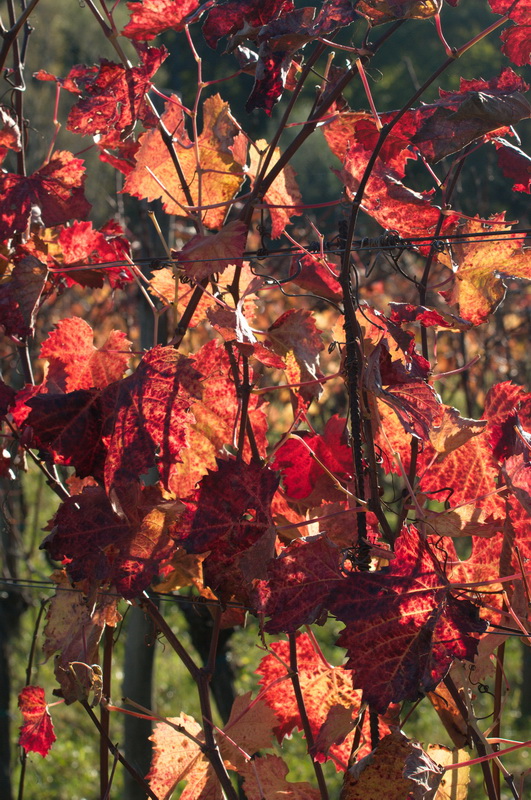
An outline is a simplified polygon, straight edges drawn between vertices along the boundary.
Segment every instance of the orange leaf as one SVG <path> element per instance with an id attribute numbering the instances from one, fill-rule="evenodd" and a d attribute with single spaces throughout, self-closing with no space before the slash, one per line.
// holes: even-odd
<path id="1" fill-rule="evenodd" d="M 203 130 L 195 144 L 191 142 L 186 131 L 184 113 L 175 97 L 168 101 L 162 121 L 173 137 L 173 145 L 180 163 L 195 206 L 201 206 L 226 203 L 234 197 L 243 182 L 243 163 L 237 160 L 231 150 L 238 135 L 238 128 L 230 113 L 228 103 L 224 102 L 218 94 L 205 100 L 203 107 Z M 175 169 L 174 163 L 158 129 L 153 129 L 140 137 L 141 146 L 136 156 L 137 165 L 127 179 L 123 190 L 134 196 L 149 200 L 162 199 L 164 209 L 168 214 L 187 215 L 183 208 L 188 202 Z M 202 215 L 203 223 L 210 229 L 222 228 L 228 207 L 222 206 L 206 210 Z M 196 157 L 196 145 L 201 169 L 199 175 Z"/>
<path id="2" fill-rule="evenodd" d="M 292 216 L 299 216 L 301 212 L 295 207 L 301 203 L 301 195 L 295 178 L 296 174 L 292 166 L 286 165 L 282 171 L 273 182 L 264 197 L 264 202 L 268 205 L 272 223 L 271 238 L 275 239 L 281 236 L 284 229 L 290 221 Z M 256 141 L 256 149 L 251 147 L 250 156 L 250 165 L 248 169 L 248 173 L 254 183 L 260 171 L 261 163 L 261 155 L 266 151 L 268 146 L 265 140 L 261 139 Z M 269 166 L 269 171 L 281 157 L 280 149 L 276 148 Z M 275 206 L 291 206 L 285 208 Z"/>

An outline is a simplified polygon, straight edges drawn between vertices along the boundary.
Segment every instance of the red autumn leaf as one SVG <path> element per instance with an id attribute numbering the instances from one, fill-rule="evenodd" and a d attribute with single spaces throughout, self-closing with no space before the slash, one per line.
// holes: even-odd
<path id="1" fill-rule="evenodd" d="M 195 420 L 187 429 L 189 446 L 181 452 L 182 463 L 176 463 L 173 467 L 169 487 L 180 497 L 186 497 L 194 493 L 196 485 L 209 469 L 216 470 L 216 458 L 220 456 L 226 446 L 233 443 L 235 427 L 239 414 L 239 402 L 227 352 L 220 342 L 214 340 L 207 343 L 194 355 L 193 365 L 203 377 L 200 386 L 200 393 L 196 398 L 193 409 Z M 260 456 L 265 457 L 267 446 L 267 421 L 264 408 L 256 394 L 249 398 L 248 419 L 251 424 Z M 243 458 L 248 461 L 253 457 L 247 440 L 243 450 Z"/>
<path id="2" fill-rule="evenodd" d="M 105 465 L 105 484 L 108 492 L 124 489 L 131 481 L 135 482 L 153 466 L 157 466 L 163 485 L 168 488 L 173 465 L 179 458 L 188 441 L 187 428 L 194 420 L 190 407 L 196 397 L 200 396 L 199 380 L 201 376 L 192 366 L 192 362 L 176 352 L 174 348 L 157 345 L 146 354 L 133 374 L 116 384 L 111 385 L 107 391 L 115 387 L 114 422 Z"/>
<path id="3" fill-rule="evenodd" d="M 267 23 L 293 10 L 294 6 L 290 0 L 252 0 L 229 0 L 223 3 L 219 2 L 213 3 L 202 29 L 205 40 L 211 48 L 216 49 L 219 40 L 225 36 L 236 34 L 243 29 L 247 38 L 251 38 Z"/>
<path id="4" fill-rule="evenodd" d="M 170 798 L 180 781 L 187 781 L 184 790 L 179 794 L 180 800 L 195 800 L 199 798 L 206 800 L 222 800 L 223 794 L 213 768 L 198 742 L 190 739 L 182 730 L 190 734 L 201 743 L 204 739 L 204 734 L 200 725 L 189 715 L 182 713 L 177 717 L 167 718 L 171 725 L 164 722 L 157 723 L 150 739 L 153 743 L 153 753 L 150 770 L 147 779 L 152 792 L 159 798 Z"/>
<path id="5" fill-rule="evenodd" d="M 0 418 L 4 417 L 15 400 L 16 394 L 15 390 L 4 382 L 0 377 Z"/>
<path id="6" fill-rule="evenodd" d="M 476 239 L 452 244 L 452 254 L 457 266 L 453 268 L 453 284 L 451 289 L 441 293 L 449 304 L 458 304 L 460 315 L 471 321 L 475 326 L 485 322 L 502 301 L 505 294 L 505 285 L 501 276 L 531 280 L 531 252 L 523 247 L 524 236 L 516 234 L 503 236 L 503 241 L 489 243 Z M 477 218 L 464 222 L 458 229 L 458 233 L 465 237 L 469 234 L 488 232 L 490 228 L 499 231 L 510 231 L 511 226 L 506 224 L 502 215 L 496 215 L 486 223 Z"/>
<path id="7" fill-rule="evenodd" d="M 352 480 L 353 466 L 352 450 L 347 442 L 348 435 L 347 420 L 335 415 L 327 421 L 323 433 L 313 435 L 305 431 L 298 431 L 296 438 L 291 438 L 284 442 L 276 452 L 272 465 L 281 471 L 287 496 L 294 500 L 304 500 L 306 504 L 311 505 L 315 495 L 321 500 L 331 501 L 345 498 L 344 494 L 339 491 L 321 465 L 327 469 L 340 481 L 347 483 Z"/>
<path id="8" fill-rule="evenodd" d="M 297 635 L 296 643 L 298 675 L 308 720 L 316 744 L 313 755 L 320 762 L 332 757 L 338 770 L 349 761 L 354 735 L 353 729 L 361 704 L 361 691 L 352 688 L 352 671 L 327 663 L 322 654 L 317 651 L 311 637 L 306 633 Z M 290 666 L 290 651 L 289 642 L 281 641 L 271 644 L 272 654 L 263 657 L 257 670 L 262 688 L 264 702 L 273 710 L 276 718 L 275 732 L 279 743 L 295 729 L 303 730 L 303 724 L 289 672 Z M 368 730 L 366 725 L 361 738 L 362 745 L 358 758 L 370 751 Z M 384 720 L 380 720 L 380 732 L 384 736 L 389 730 Z"/>
<path id="9" fill-rule="evenodd" d="M 402 325 L 409 322 L 418 322 L 424 327 L 436 327 L 453 330 L 464 331 L 468 330 L 473 326 L 470 321 L 463 319 L 444 311 L 433 308 L 407 303 L 402 303 L 392 302 L 388 304 L 391 310 L 390 321 L 397 325 Z"/>
<path id="10" fill-rule="evenodd" d="M 517 430 L 522 419 L 526 428 L 531 428 L 531 395 L 522 388 L 507 381 L 492 386 L 485 398 L 484 418 L 488 421 L 488 432 L 489 442 L 495 459 L 501 461 L 523 452 L 525 447 Z"/>
<path id="11" fill-rule="evenodd" d="M 249 536 L 256 540 L 271 524 L 270 506 L 273 495 L 278 486 L 278 477 L 273 471 L 254 462 L 248 464 L 236 461 L 218 461 L 218 472 L 211 472 L 202 479 L 195 513 L 184 546 L 191 552 L 202 552 L 211 548 L 213 544 L 221 538 L 240 540 Z"/>
<path id="12" fill-rule="evenodd" d="M 316 255 L 306 255 L 293 257 L 291 269 L 292 282 L 306 291 L 324 298 L 336 301 L 342 299 L 342 290 L 338 278 L 338 267 Z"/>
<path id="13" fill-rule="evenodd" d="M 432 235 L 440 219 L 440 208 L 430 202 L 428 193 L 420 193 L 407 188 L 400 180 L 400 175 L 381 161 L 377 161 L 368 180 L 362 201 L 362 208 L 385 229 L 396 231 L 403 237 L 416 237 Z M 354 197 L 369 161 L 370 153 L 362 144 L 353 143 L 347 150 L 342 171 L 335 171 L 346 187 L 349 197 Z M 325 126 L 325 136 L 332 152 L 345 150 L 340 123 L 333 122 Z M 445 218 L 443 229 L 446 233 L 452 228 L 457 218 L 456 214 Z"/>
<path id="14" fill-rule="evenodd" d="M 261 537 L 271 525 L 271 500 L 278 486 L 278 474 L 254 462 L 248 464 L 238 461 L 223 461 L 219 460 L 217 471 L 211 471 L 201 480 L 196 509 L 188 529 L 179 531 L 178 541 L 189 552 L 201 553 L 211 549 L 219 540 L 223 539 L 225 550 L 235 545 L 238 552 L 248 547 Z"/>
<path id="15" fill-rule="evenodd" d="M 524 95 L 528 88 L 527 84 L 509 68 L 505 68 L 499 76 L 488 81 L 477 80 L 471 81 L 461 79 L 459 92 L 451 92 L 440 90 L 440 99 L 434 103 L 422 106 L 417 110 L 408 112 L 414 130 L 410 142 L 417 147 L 428 161 L 437 162 L 446 156 L 457 152 L 470 143 L 493 131 L 513 125 L 531 115 L 531 105 Z"/>
<path id="16" fill-rule="evenodd" d="M 143 0 L 143 2 L 128 2 L 127 6 L 131 13 L 131 19 L 123 30 L 122 35 L 135 40 L 145 41 L 152 40 L 160 33 L 170 28 L 178 31 L 183 30 L 186 18 L 197 9 L 199 5 L 198 0 Z"/>
<path id="17" fill-rule="evenodd" d="M 467 599 L 454 597 L 439 563 L 414 528 L 403 531 L 396 543 L 395 556 L 389 567 L 374 573 L 354 573 L 332 589 L 329 609 L 346 625 L 337 642 L 346 649 L 350 657 L 346 666 L 354 670 L 354 686 L 364 689 L 364 699 L 377 711 L 383 714 L 390 702 L 416 699 L 426 692 L 433 690 L 445 675 L 454 658 L 472 660 L 477 650 L 477 639 L 473 636 L 484 631 L 487 625 L 479 618 L 479 608 Z"/>
<path id="18" fill-rule="evenodd" d="M 82 92 L 82 96 L 71 109 L 67 122 L 67 129 L 82 135 L 107 135 L 114 132 L 124 139 L 131 134 L 137 120 L 142 120 L 147 128 L 156 124 L 156 118 L 146 100 L 146 95 L 151 88 L 151 79 L 169 53 L 165 47 L 139 50 L 142 65 L 138 67 L 127 67 L 102 58 L 99 67 L 87 67 L 83 75 L 77 67 L 75 75 L 71 77 L 74 83 Z"/>
<path id="19" fill-rule="evenodd" d="M 495 142 L 498 158 L 498 164 L 502 171 L 504 176 L 514 181 L 513 190 L 520 192 L 531 193 L 531 157 L 518 147 L 507 141 L 503 140 L 499 140 Z"/>
<path id="20" fill-rule="evenodd" d="M 271 185 L 265 194 L 263 200 L 268 206 L 272 224 L 270 236 L 274 239 L 281 236 L 285 228 L 290 222 L 292 216 L 299 216 L 298 206 L 301 202 L 301 195 L 296 180 L 296 174 L 291 165 L 287 164 Z M 261 169 L 262 156 L 266 151 L 268 146 L 265 140 L 259 139 L 250 150 L 250 163 L 247 172 L 253 184 L 253 188 Z M 275 148 L 269 167 L 273 167 L 279 159 L 281 154 L 279 148 Z"/>
<path id="21" fill-rule="evenodd" d="M 246 145 L 242 146 L 238 127 L 231 115 L 228 104 L 218 94 L 206 99 L 203 105 L 203 129 L 197 141 L 201 171 L 201 178 L 197 173 L 196 150 L 189 138 L 186 130 L 184 113 L 177 98 L 169 98 L 161 120 L 173 138 L 173 144 L 194 204 L 219 206 L 204 211 L 202 216 L 205 226 L 215 229 L 222 228 L 228 208 L 224 204 L 233 199 L 244 180 L 243 168 L 246 156 Z M 189 205 L 176 171 L 174 163 L 159 130 L 155 129 L 140 136 L 141 145 L 136 157 L 136 167 L 127 177 L 123 191 L 141 199 L 152 200 L 161 198 L 166 213 L 183 216 L 183 205 Z"/>
<path id="22" fill-rule="evenodd" d="M 79 390 L 65 394 L 30 393 L 29 399 L 24 396 L 19 399 L 23 402 L 18 409 L 17 425 L 25 420 L 31 427 L 35 441 L 39 446 L 49 450 L 57 464 L 75 466 L 78 477 L 92 476 L 102 482 L 107 449 L 102 437 L 112 434 L 112 419 L 116 384 L 113 384 L 104 397 L 98 389 Z"/>
<path id="23" fill-rule="evenodd" d="M 446 798 L 450 795 L 437 792 L 444 773 L 444 768 L 432 760 L 417 742 L 408 739 L 401 731 L 397 730 L 382 739 L 368 757 L 354 764 L 345 776 L 341 796 L 345 800 L 379 800 L 384 797 L 388 800 L 402 800 L 406 798 Z"/>
<path id="24" fill-rule="evenodd" d="M 452 508 L 467 503 L 476 508 L 481 508 L 495 519 L 502 519 L 505 515 L 505 500 L 497 493 L 499 469 L 498 464 L 489 445 L 488 428 L 440 460 L 435 460 L 436 452 L 429 445 L 425 444 L 419 464 L 420 487 L 423 492 L 432 494 L 433 498 L 442 501 L 447 500 Z"/>
<path id="25" fill-rule="evenodd" d="M 131 342 L 127 340 L 125 333 L 118 331 L 112 331 L 104 345 L 98 350 L 93 343 L 93 331 L 85 321 L 77 317 L 59 321 L 41 347 L 40 357 L 49 359 L 49 367 L 46 380 L 48 385 L 52 382 L 65 392 L 71 392 L 79 389 L 104 388 L 112 382 L 121 379 L 130 359 Z"/>
<path id="26" fill-rule="evenodd" d="M 251 690 L 245 694 L 236 697 L 231 710 L 230 717 L 223 730 L 227 736 L 219 736 L 219 748 L 225 763 L 232 768 L 240 769 L 246 762 L 241 751 L 248 755 L 252 755 L 263 749 L 271 748 L 273 730 L 276 720 L 273 712 L 263 699 L 257 698 L 252 702 L 251 697 Z M 236 748 L 227 737 L 237 744 L 241 750 Z"/>
<path id="27" fill-rule="evenodd" d="M 316 537 L 307 542 L 295 540 L 274 560 L 268 566 L 269 579 L 258 581 L 256 589 L 256 609 L 271 618 L 264 628 L 270 633 L 295 632 L 301 625 L 314 623 L 328 607 L 328 599 L 335 586 L 345 581 L 340 565 L 341 552 L 324 537 Z"/>
<path id="28" fill-rule="evenodd" d="M 106 262 L 122 261 L 130 256 L 131 248 L 120 225 L 111 219 L 99 230 L 93 229 L 91 222 L 74 222 L 71 226 L 63 228 L 58 236 L 57 243 L 62 251 L 61 256 L 53 259 L 54 266 L 64 269 L 59 273 L 69 286 L 76 284 L 98 288 L 104 286 L 104 279 L 107 278 L 112 288 L 120 288 L 126 283 L 134 279 L 132 273 L 119 266 L 114 266 L 91 270 L 89 265 L 93 262 L 99 265 Z M 87 270 L 72 270 L 68 268 L 86 264 Z"/>
<path id="29" fill-rule="evenodd" d="M 30 176 L 26 177 L 10 173 L 0 173 L 0 193 L 3 197 L 3 208 L 0 220 L 0 238 L 5 239 L 10 238 L 14 233 L 24 231 L 32 214 L 41 218 L 43 223 L 49 227 L 62 224 L 74 218 L 83 218 L 87 216 L 91 207 L 84 196 L 84 170 L 83 161 L 74 157 L 69 151 L 56 151 L 48 162 Z"/>
<path id="30" fill-rule="evenodd" d="M 234 36 L 229 46 L 233 47 L 235 42 L 245 38 L 258 41 L 259 47 L 259 58 L 255 71 L 255 83 L 245 108 L 249 112 L 256 108 L 263 108 L 269 115 L 274 105 L 280 98 L 286 84 L 293 57 L 297 51 L 311 41 L 319 37 L 328 36 L 338 28 L 349 24 L 355 19 L 355 13 L 350 0 L 326 0 L 316 18 L 315 9 L 310 7 L 288 10 L 256 31 L 246 28 Z"/>
<path id="31" fill-rule="evenodd" d="M 22 146 L 21 136 L 19 127 L 15 120 L 5 107 L 0 107 L 0 164 L 3 162 L 9 149 L 19 152 Z"/>
<path id="32" fill-rule="evenodd" d="M 276 369 L 285 369 L 286 365 L 283 360 L 269 349 L 258 342 L 243 312 L 244 300 L 242 299 L 238 304 L 236 310 L 218 307 L 207 309 L 207 317 L 211 324 L 222 336 L 226 342 L 233 342 L 242 355 L 254 357 L 264 365 Z"/>
<path id="33" fill-rule="evenodd" d="M 24 720 L 20 730 L 19 745 L 24 748 L 26 753 L 35 752 L 45 757 L 56 739 L 52 721 L 45 699 L 44 689 L 37 686 L 25 686 L 19 695 L 18 704 Z"/>
<path id="34" fill-rule="evenodd" d="M 506 55 L 518 66 L 525 66 L 531 63 L 531 25 L 515 25 L 504 30 L 500 36 L 504 44 L 501 51 Z"/>
<path id="35" fill-rule="evenodd" d="M 268 338 L 265 344 L 283 359 L 286 364 L 285 373 L 289 384 L 303 383 L 314 381 L 313 385 L 294 388 L 295 392 L 306 405 L 310 404 L 312 400 L 320 395 L 322 388 L 317 379 L 322 378 L 323 374 L 319 368 L 319 354 L 324 348 L 320 333 L 315 324 L 314 318 L 310 311 L 302 309 L 295 310 L 291 309 L 282 314 L 268 329 Z"/>
<path id="36" fill-rule="evenodd" d="M 136 521 L 125 520 L 115 514 L 103 488 L 88 486 L 82 492 L 65 500 L 51 522 L 52 532 L 41 545 L 54 560 L 66 561 L 66 569 L 71 580 L 93 589 L 102 584 L 114 586 L 119 593 L 127 599 L 137 596 L 149 585 L 156 574 L 160 562 L 170 557 L 175 548 L 168 531 L 168 523 L 171 519 L 171 507 L 168 515 L 160 498 L 153 498 L 154 493 L 147 488 L 138 500 L 147 504 L 144 508 L 140 505 L 134 512 L 138 517 Z"/>
<path id="37" fill-rule="evenodd" d="M 221 273 L 230 265 L 241 266 L 243 254 L 247 237 L 247 226 L 243 222 L 236 220 L 225 225 L 219 232 L 212 235 L 196 235 L 179 251 L 172 254 L 178 262 L 182 264 L 184 274 L 196 281 L 200 282 L 216 273 Z"/>

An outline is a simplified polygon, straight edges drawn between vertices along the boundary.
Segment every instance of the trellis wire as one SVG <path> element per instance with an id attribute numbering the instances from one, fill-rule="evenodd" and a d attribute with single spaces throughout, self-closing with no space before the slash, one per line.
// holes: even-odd
<path id="1" fill-rule="evenodd" d="M 362 252 L 385 251 L 425 246 L 433 246 L 439 249 L 447 242 L 454 244 L 470 244 L 481 238 L 481 244 L 503 242 L 508 238 L 522 240 L 531 234 L 531 229 L 522 229 L 517 231 L 490 231 L 434 237 L 410 237 L 404 238 L 388 233 L 378 237 L 365 237 L 354 244 L 350 252 Z M 66 264 L 48 269 L 52 273 L 58 273 L 96 269 L 126 268 L 138 264 L 160 268 L 170 265 L 180 265 L 196 263 L 230 262 L 231 258 L 223 257 L 184 259 L 170 259 L 166 256 L 107 262 L 96 262 L 70 266 Z M 296 246 L 274 250 L 262 248 L 251 251 L 244 251 L 241 256 L 233 260 L 250 259 L 262 260 L 293 255 L 305 256 L 305 251 L 316 256 L 320 255 L 319 244 L 313 242 L 306 245 Z M 332 242 L 327 242 L 322 251 L 327 255 L 341 255 L 343 251 L 339 248 L 332 246 Z"/>

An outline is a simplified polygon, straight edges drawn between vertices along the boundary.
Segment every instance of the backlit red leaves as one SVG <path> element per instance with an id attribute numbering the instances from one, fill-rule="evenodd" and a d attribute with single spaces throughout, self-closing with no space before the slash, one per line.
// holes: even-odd
<path id="1" fill-rule="evenodd" d="M 220 39 L 227 35 L 237 34 L 241 29 L 245 29 L 245 35 L 250 38 L 252 34 L 252 29 L 256 29 L 256 33 L 267 23 L 294 9 L 292 0 L 231 0 L 223 3 L 219 2 L 213 3 L 213 7 L 209 12 L 203 27 L 203 33 L 205 40 L 209 46 L 215 49 Z"/>
<path id="2" fill-rule="evenodd" d="M 485 322 L 502 301 L 505 294 L 505 287 L 501 275 L 531 280 L 531 252 L 523 247 L 522 235 L 504 236 L 503 241 L 490 244 L 477 239 L 452 245 L 452 254 L 456 264 L 454 268 L 453 284 L 451 290 L 441 293 L 450 304 L 458 304 L 459 314 L 469 320 L 475 325 Z M 468 220 L 458 228 L 461 235 L 485 232 L 492 228 L 498 231 L 510 231 L 510 225 L 505 224 L 503 218 L 499 215 L 486 223 L 478 219 Z"/>
<path id="3" fill-rule="evenodd" d="M 90 269 L 91 262 L 98 263 L 120 261 L 130 256 L 130 245 L 120 225 L 111 219 L 99 230 L 94 229 L 91 222 L 82 222 L 76 221 L 71 225 L 62 229 L 56 241 L 62 252 L 54 258 L 55 266 L 64 267 L 59 274 L 70 285 L 76 283 L 94 288 L 103 286 L 106 277 L 113 289 L 133 280 L 132 274 L 123 268 L 114 266 L 98 269 Z M 70 269 L 80 265 L 87 265 L 87 270 Z"/>
<path id="4" fill-rule="evenodd" d="M 3 197 L 2 214 L 0 218 L 0 238 L 9 238 L 15 233 L 25 229 L 32 214 L 41 218 L 46 226 L 55 226 L 66 222 L 74 218 L 85 218 L 91 207 L 85 198 L 83 185 L 85 180 L 83 161 L 66 151 L 56 151 L 48 162 L 30 176 L 26 177 L 10 173 L 0 174 L 0 192 Z"/>
<path id="5" fill-rule="evenodd" d="M 400 180 L 400 173 L 387 166 L 377 159 L 365 188 L 361 207 L 384 228 L 388 230 L 395 230 L 403 237 L 417 237 L 432 234 L 440 218 L 440 209 L 429 201 L 429 193 L 420 193 L 407 188 Z M 342 170 L 337 173 L 351 198 L 356 194 L 370 157 L 370 151 L 365 149 L 364 145 L 356 142 L 347 149 Z M 340 154 L 344 152 L 345 144 L 340 118 L 325 126 L 324 133 L 332 152 Z M 444 228 L 449 229 L 457 217 L 446 217 Z"/>
<path id="6" fill-rule="evenodd" d="M 352 479 L 353 469 L 353 458 L 351 449 L 347 442 L 347 433 L 346 420 L 336 415 L 328 420 L 322 435 L 318 434 L 313 435 L 305 431 L 298 431 L 296 436 L 285 441 L 277 451 L 273 463 L 275 468 L 281 470 L 286 493 L 289 498 L 295 500 L 303 500 L 309 505 L 313 505 L 313 499 L 332 501 L 344 498 L 344 494 L 340 492 L 324 468 L 333 474 L 335 478 L 346 484 Z"/>
<path id="7" fill-rule="evenodd" d="M 29 335 L 33 333 L 38 310 L 48 274 L 47 266 L 31 254 L 17 261 L 9 278 L 0 285 L 0 325 L 6 335 L 12 337 L 16 340 L 23 340 Z"/>
<path id="8" fill-rule="evenodd" d="M 104 345 L 98 350 L 93 343 L 93 331 L 83 319 L 75 318 L 61 320 L 42 345 L 40 356 L 49 360 L 50 364 L 47 376 L 47 384 L 53 383 L 66 393 L 80 389 L 103 388 L 112 382 L 121 379 L 129 361 L 131 344 L 127 339 L 125 334 L 119 331 L 112 331 Z"/>
<path id="9" fill-rule="evenodd" d="M 167 49 L 148 48 L 141 52 L 142 67 L 127 67 L 103 59 L 98 67 L 86 67 L 84 74 L 77 68 L 72 82 L 78 87 L 83 95 L 70 112 L 67 122 L 68 129 L 82 135 L 107 135 L 114 134 L 123 139 L 130 135 L 137 120 L 142 120 L 147 127 L 156 124 L 156 117 L 144 98 L 151 87 L 151 79 L 167 56 Z"/>
<path id="10" fill-rule="evenodd" d="M 265 194 L 263 201 L 268 205 L 271 218 L 271 238 L 278 238 L 282 233 L 286 225 L 290 223 L 292 217 L 300 214 L 296 207 L 301 203 L 301 195 L 295 178 L 296 174 L 292 166 L 288 164 L 275 179 Z M 249 176 L 254 184 L 261 170 L 262 157 L 268 146 L 265 140 L 260 139 L 255 142 L 258 150 L 252 147 L 250 151 L 250 165 L 247 171 Z M 274 166 L 281 156 L 280 149 L 276 148 L 270 162 L 270 168 Z"/>
<path id="11" fill-rule="evenodd" d="M 220 206 L 203 211 L 202 217 L 206 226 L 214 229 L 222 227 L 227 209 L 223 204 L 232 199 L 239 189 L 244 179 L 243 171 L 246 147 L 239 148 L 236 157 L 232 151 L 239 133 L 228 106 L 218 94 L 206 99 L 203 106 L 203 129 L 197 141 L 201 171 L 199 175 L 195 149 L 186 132 L 184 112 L 176 98 L 168 100 L 162 122 L 173 138 L 173 144 L 194 203 L 202 206 L 213 205 Z M 183 215 L 183 205 L 188 205 L 188 201 L 175 169 L 175 165 L 158 129 L 143 134 L 140 138 L 141 145 L 136 157 L 136 167 L 128 176 L 123 190 L 142 199 L 153 200 L 161 198 L 165 210 L 170 214 Z"/>
<path id="12" fill-rule="evenodd" d="M 227 224 L 217 233 L 209 236 L 195 235 L 175 256 L 178 262 L 182 262 L 185 275 L 199 282 L 209 277 L 215 273 L 221 273 L 230 265 L 241 266 L 247 235 L 247 227 L 243 222 L 236 220 Z"/>
<path id="13" fill-rule="evenodd" d="M 146 354 L 133 374 L 116 385 L 114 408 L 114 423 L 105 466 L 105 483 L 108 491 L 125 487 L 132 481 L 136 481 L 153 466 L 157 466 L 163 485 L 168 488 L 172 468 L 187 443 L 187 427 L 194 419 L 189 407 L 200 393 L 198 382 L 200 375 L 192 366 L 190 360 L 179 354 L 171 347 L 156 346 Z"/>
<path id="14" fill-rule="evenodd" d="M 270 633 L 293 632 L 303 625 L 312 623 L 319 619 L 328 606 L 329 596 L 336 586 L 344 584 L 344 578 L 340 566 L 340 550 L 324 537 L 316 537 L 308 541 L 294 540 L 268 567 L 269 581 L 260 581 L 257 587 L 257 610 L 271 618 L 264 628 Z"/>
<path id="15" fill-rule="evenodd" d="M 322 388 L 317 379 L 324 376 L 318 366 L 318 357 L 324 346 L 312 314 L 307 310 L 301 309 L 295 310 L 285 311 L 270 327 L 268 333 L 267 346 L 281 357 L 286 364 L 285 372 L 288 384 L 293 384 L 311 382 L 309 385 L 294 389 L 295 393 L 299 396 L 302 402 L 307 405 L 322 392 Z"/>
<path id="16" fill-rule="evenodd" d="M 184 27 L 186 17 L 198 8 L 199 3 L 195 0 L 143 0 L 143 2 L 128 2 L 127 6 L 131 13 L 131 19 L 121 34 L 135 40 L 147 41 L 152 39 L 160 33 L 170 28 L 181 31 Z"/>
<path id="17" fill-rule="evenodd" d="M 274 554 L 275 533 L 272 527 L 271 510 L 271 500 L 278 486 L 278 474 L 254 462 L 248 464 L 237 461 L 218 461 L 218 470 L 210 472 L 201 480 L 196 509 L 190 524 L 180 531 L 176 541 L 189 552 L 198 553 L 211 551 L 203 564 L 204 582 L 214 591 L 226 598 L 233 594 L 245 600 L 253 579 L 266 576 L 265 566 Z"/>
<path id="18" fill-rule="evenodd" d="M 68 573 L 72 581 L 93 589 L 102 584 L 114 586 L 123 597 L 130 599 L 141 593 L 151 582 L 157 571 L 159 563 L 171 555 L 174 545 L 168 533 L 167 517 L 162 502 L 159 509 L 150 502 L 146 508 L 142 508 L 142 496 L 136 513 L 140 516 L 136 522 L 124 519 L 115 514 L 103 488 L 88 486 L 80 494 L 74 495 L 62 504 L 52 521 L 52 532 L 45 540 L 42 546 L 54 560 L 66 561 Z M 149 498 L 149 489 L 145 493 Z"/>
<path id="19" fill-rule="evenodd" d="M 403 531 L 396 544 L 395 557 L 388 568 L 375 573 L 351 574 L 335 591 L 329 608 L 346 626 L 337 643 L 346 648 L 349 655 L 347 666 L 354 670 L 354 686 L 364 689 L 364 697 L 375 710 L 383 713 L 390 702 L 398 702 L 405 699 L 413 700 L 436 687 L 450 667 L 453 658 L 473 660 L 477 647 L 475 635 L 484 631 L 487 625 L 479 619 L 479 608 L 466 599 L 456 598 L 448 587 L 448 581 L 433 555 L 415 530 Z"/>
<path id="20" fill-rule="evenodd" d="M 489 445 L 488 432 L 484 431 L 470 439 L 466 444 L 451 452 L 441 460 L 436 459 L 436 453 L 426 445 L 422 455 L 422 460 L 420 486 L 423 492 L 431 492 L 436 500 L 448 500 L 452 507 L 467 503 L 476 508 L 481 508 L 495 518 L 500 519 L 505 515 L 505 501 L 496 493 L 499 470 L 498 464 Z"/>
<path id="21" fill-rule="evenodd" d="M 513 190 L 520 192 L 531 193 L 531 158 L 522 150 L 511 143 L 501 139 L 496 145 L 498 158 L 498 164 L 502 171 L 504 176 L 514 181 Z"/>
<path id="22" fill-rule="evenodd" d="M 327 663 L 322 654 L 316 650 L 314 642 L 308 633 L 297 635 L 296 646 L 298 675 L 306 711 L 316 746 L 313 754 L 319 762 L 332 757 L 338 769 L 347 765 L 352 747 L 354 723 L 361 706 L 361 691 L 353 689 L 351 670 L 333 666 Z M 265 656 L 261 661 L 257 673 L 261 676 L 260 681 L 265 702 L 274 712 L 276 719 L 275 733 L 279 742 L 295 728 L 302 730 L 303 726 L 291 679 L 287 676 L 290 668 L 290 649 L 288 641 L 279 641 L 271 645 L 272 654 Z M 362 756 L 367 750 L 367 744 L 362 738 Z M 389 729 L 381 722 L 381 732 Z"/>
<path id="23" fill-rule="evenodd" d="M 18 704 L 24 720 L 20 730 L 19 744 L 27 752 L 35 752 L 45 757 L 56 739 L 52 721 L 45 699 L 44 689 L 37 686 L 26 686 L 19 694 Z"/>

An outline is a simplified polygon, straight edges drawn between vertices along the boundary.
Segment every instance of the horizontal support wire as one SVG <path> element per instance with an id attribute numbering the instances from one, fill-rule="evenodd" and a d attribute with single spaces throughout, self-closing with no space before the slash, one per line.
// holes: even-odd
<path id="1" fill-rule="evenodd" d="M 508 236 L 511 240 L 522 240 L 531 235 L 531 228 L 515 231 L 490 231 L 434 237 L 427 236 L 402 238 L 394 234 L 385 234 L 379 237 L 366 237 L 354 243 L 351 252 L 362 252 L 387 251 L 433 246 L 440 250 L 446 242 L 453 244 L 471 244 L 480 239 L 481 244 L 495 243 L 507 240 Z M 131 260 L 77 264 L 70 266 L 66 264 L 48 268 L 50 273 L 61 273 L 94 269 L 107 269 L 126 268 L 137 265 L 151 266 L 155 269 L 173 265 L 181 266 L 186 264 L 226 262 L 232 259 L 225 257 L 182 259 L 170 259 L 166 256 L 143 258 Z M 264 260 L 271 258 L 279 258 L 291 255 L 301 257 L 309 253 L 319 258 L 318 242 L 274 250 L 263 248 L 251 251 L 244 251 L 240 257 L 232 260 L 248 259 Z M 342 250 L 329 243 L 322 250 L 327 255 L 342 255 Z"/>
<path id="2" fill-rule="evenodd" d="M 230 608 L 253 612 L 252 608 L 236 602 L 231 601 L 223 602 L 195 596 L 183 596 L 170 593 L 157 592 L 152 590 L 148 593 L 150 598 L 157 598 L 162 602 L 178 604 L 192 604 L 218 607 L 223 609 Z M 83 590 L 73 587 L 65 587 L 57 586 L 53 581 L 22 579 L 14 579 L 0 578 L 0 587 L 26 589 L 84 594 Z M 509 636 L 523 637 L 523 631 L 493 623 L 487 620 L 490 629 L 500 631 Z M 123 599 L 122 595 L 116 592 L 98 590 L 97 595 L 104 597 L 112 597 Z"/>

